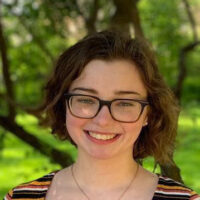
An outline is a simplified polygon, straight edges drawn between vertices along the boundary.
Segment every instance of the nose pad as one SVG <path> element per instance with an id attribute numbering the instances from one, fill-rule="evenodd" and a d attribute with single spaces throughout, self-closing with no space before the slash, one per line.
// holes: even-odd
<path id="1" fill-rule="evenodd" d="M 102 106 L 102 107 L 98 113 L 93 119 L 93 121 L 102 125 L 109 123 L 109 120 L 113 120 L 113 119 L 110 112 L 108 107 L 106 105 Z"/>

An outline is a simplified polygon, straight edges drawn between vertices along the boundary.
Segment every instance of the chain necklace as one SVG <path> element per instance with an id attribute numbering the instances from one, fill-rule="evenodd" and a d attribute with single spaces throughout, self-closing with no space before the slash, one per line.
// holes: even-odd
<path id="1" fill-rule="evenodd" d="M 118 199 L 119 200 L 123 199 L 122 198 L 128 190 L 135 179 L 137 175 L 139 167 L 139 164 L 137 164 L 136 172 L 135 173 L 132 179 L 128 185 L 122 193 Z M 89 197 L 81 187 L 78 182 L 76 178 L 75 177 L 73 169 L 73 164 L 71 167 L 71 173 L 74 180 L 77 186 L 83 195 L 89 200 L 91 199 Z"/>

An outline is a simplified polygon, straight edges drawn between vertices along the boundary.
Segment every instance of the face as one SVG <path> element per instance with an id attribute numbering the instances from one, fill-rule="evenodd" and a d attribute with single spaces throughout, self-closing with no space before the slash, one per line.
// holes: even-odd
<path id="1" fill-rule="evenodd" d="M 66 121 L 67 129 L 72 139 L 77 145 L 79 153 L 80 152 L 99 159 L 105 159 L 126 154 L 132 156 L 133 147 L 134 143 L 138 137 L 142 128 L 147 123 L 147 107 L 145 107 L 143 112 L 138 121 L 131 123 L 120 122 L 113 119 L 107 106 L 103 106 L 97 115 L 91 119 L 86 119 L 78 118 L 72 115 L 67 106 Z M 108 61 L 98 60 L 93 60 L 87 64 L 79 77 L 75 80 L 74 80 L 69 89 L 70 93 L 89 95 L 97 97 L 103 100 L 124 99 L 131 99 L 146 100 L 147 96 L 147 91 L 141 79 L 141 77 L 135 65 L 129 61 L 121 60 Z"/>

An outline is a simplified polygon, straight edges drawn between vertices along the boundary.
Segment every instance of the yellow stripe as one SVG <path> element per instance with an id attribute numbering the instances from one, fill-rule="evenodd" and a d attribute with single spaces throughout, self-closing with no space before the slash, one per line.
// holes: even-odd
<path id="1" fill-rule="evenodd" d="M 197 193 L 195 191 L 191 191 L 191 195 L 197 195 Z"/>
<path id="2" fill-rule="evenodd" d="M 13 190 L 11 190 L 7 193 L 11 196 L 13 195 Z"/>
<path id="3" fill-rule="evenodd" d="M 51 181 L 42 182 L 36 181 L 32 181 L 34 182 L 31 182 L 24 184 L 19 185 L 18 187 L 25 186 L 35 185 L 38 186 L 44 186 L 42 185 L 46 186 L 44 185 L 50 185 Z"/>
<path id="4" fill-rule="evenodd" d="M 190 192 L 191 190 L 181 186 L 170 186 L 158 184 L 157 188 L 158 186 L 158 188 L 169 189 L 169 190 L 172 189 L 170 190 L 176 189 L 174 190 L 178 189 L 176 190 L 181 190 L 185 191 Z"/>

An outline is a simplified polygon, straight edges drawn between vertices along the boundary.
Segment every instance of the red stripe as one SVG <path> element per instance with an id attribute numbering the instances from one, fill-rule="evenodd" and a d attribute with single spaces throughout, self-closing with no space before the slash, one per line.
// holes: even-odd
<path id="1" fill-rule="evenodd" d="M 8 194 L 7 193 L 6 197 L 8 200 L 12 200 L 10 195 Z"/>
<path id="2" fill-rule="evenodd" d="M 200 200 L 200 196 L 197 194 L 193 195 L 191 198 L 190 196 L 190 200 L 196 200 L 194 199 L 199 200 Z"/>

